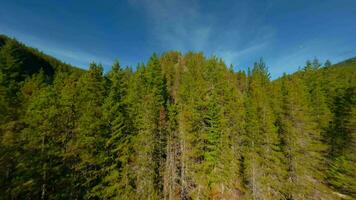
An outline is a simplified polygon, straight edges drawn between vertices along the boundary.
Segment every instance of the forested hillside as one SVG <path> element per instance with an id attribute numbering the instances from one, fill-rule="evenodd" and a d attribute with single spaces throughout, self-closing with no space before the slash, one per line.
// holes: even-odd
<path id="1" fill-rule="evenodd" d="M 317 59 L 307 62 L 304 68 L 291 75 L 285 75 L 272 81 L 265 63 L 261 60 L 257 62 L 247 71 L 236 71 L 226 65 L 222 59 L 215 57 L 206 57 L 201 53 L 168 52 L 161 55 L 153 54 L 147 63 L 142 63 L 133 68 L 120 66 L 119 62 L 114 63 L 111 70 L 104 74 L 101 64 L 92 63 L 87 71 L 66 64 L 5 36 L 0 36 L 0 199 L 118 199 L 122 200 L 145 199 L 248 199 L 259 200 L 352 199 L 356 197 L 356 57 L 334 65 L 328 61 L 322 65 Z"/>

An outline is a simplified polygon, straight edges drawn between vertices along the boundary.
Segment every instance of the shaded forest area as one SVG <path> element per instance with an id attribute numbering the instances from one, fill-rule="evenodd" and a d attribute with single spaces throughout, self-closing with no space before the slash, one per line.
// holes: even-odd
<path id="1" fill-rule="evenodd" d="M 328 61 L 321 65 L 318 60 L 308 61 L 304 68 L 291 75 L 285 75 L 271 82 L 266 66 L 262 60 L 255 63 L 251 70 L 236 72 L 217 57 L 206 58 L 202 53 L 191 53 L 168 52 L 161 55 L 153 54 L 146 64 L 139 64 L 134 70 L 128 67 L 122 68 L 116 61 L 109 72 L 103 73 L 102 65 L 92 63 L 88 70 L 82 70 L 64 63 L 2 35 L 0 39 L 0 199 L 141 199 L 272 199 L 300 200 L 309 199 L 356 199 L 356 57 L 334 65 Z"/>

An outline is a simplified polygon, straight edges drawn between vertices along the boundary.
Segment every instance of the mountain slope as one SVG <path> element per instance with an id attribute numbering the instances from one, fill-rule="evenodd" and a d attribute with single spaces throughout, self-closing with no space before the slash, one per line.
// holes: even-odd
<path id="1" fill-rule="evenodd" d="M 54 58 L 43 53 L 36 49 L 28 47 L 14 39 L 8 37 L 4 35 L 0 35 L 0 60 L 2 64 L 2 68 L 9 68 L 9 65 L 14 65 L 10 68 L 16 68 L 14 69 L 9 69 L 14 73 L 18 73 L 17 81 L 23 81 L 25 76 L 30 76 L 35 73 L 37 73 L 42 69 L 46 75 L 51 76 L 56 72 L 66 72 L 83 71 L 80 69 L 64 63 Z M 8 62 L 6 64 L 3 62 Z"/>
<path id="2" fill-rule="evenodd" d="M 201 53 L 168 52 L 161 55 L 153 54 L 146 64 L 140 64 L 136 69 L 122 68 L 116 61 L 108 73 L 104 74 L 102 66 L 92 63 L 87 70 L 82 70 L 63 63 L 34 49 L 27 47 L 13 39 L 0 36 L 0 199 L 267 199 L 314 200 L 350 199 L 356 197 L 355 175 L 356 129 L 356 71 L 355 58 L 333 65 L 321 65 L 318 60 L 308 61 L 303 69 L 271 82 L 266 64 L 261 59 L 246 73 L 242 71 L 236 72 L 226 66 L 222 59 L 214 57 L 207 58 Z"/>

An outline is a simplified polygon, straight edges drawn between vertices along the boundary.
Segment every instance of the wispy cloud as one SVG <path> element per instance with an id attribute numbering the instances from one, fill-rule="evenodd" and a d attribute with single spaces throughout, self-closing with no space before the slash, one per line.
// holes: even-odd
<path id="1" fill-rule="evenodd" d="M 222 57 L 223 58 L 224 58 L 226 64 L 240 64 L 238 61 L 238 60 L 255 52 L 257 52 L 263 49 L 267 46 L 268 46 L 269 42 L 262 42 L 264 43 L 257 44 L 253 46 L 250 46 L 244 49 L 238 50 L 224 50 L 217 52 L 217 55 Z"/>
<path id="2" fill-rule="evenodd" d="M 163 0 L 129 0 L 132 6 L 143 11 L 147 18 L 147 22 L 151 28 L 149 32 L 153 37 L 152 44 L 160 49 L 167 50 L 173 49 L 183 51 L 203 51 L 209 55 L 216 55 L 221 57 L 225 60 L 227 64 L 235 64 L 239 63 L 251 54 L 261 50 L 269 45 L 274 33 L 273 29 L 269 27 L 261 25 L 260 19 L 251 15 L 249 10 L 245 9 L 247 5 L 241 3 L 233 6 L 239 8 L 238 11 L 230 9 L 225 11 L 218 11 L 222 13 L 212 13 L 216 10 L 207 10 L 201 7 L 201 2 L 197 1 Z M 226 18 L 222 18 L 216 17 L 220 14 Z"/>
<path id="3" fill-rule="evenodd" d="M 306 59 L 317 57 L 322 60 L 330 59 L 333 63 L 355 55 L 355 22 L 354 6 L 350 2 L 342 4 L 332 1 L 316 1 L 305 6 L 308 1 L 252 0 L 229 0 L 219 1 L 197 0 L 129 0 L 123 1 L 109 0 L 104 3 L 100 1 L 92 1 L 88 4 L 81 0 L 68 2 L 56 1 L 45 1 L 27 2 L 9 1 L 0 7 L 0 32 L 17 38 L 30 46 L 33 46 L 64 61 L 80 67 L 87 67 L 90 61 L 100 62 L 105 66 L 109 66 L 114 57 L 118 56 L 122 64 L 134 66 L 136 62 L 144 62 L 153 51 L 160 53 L 168 50 L 191 51 L 203 51 L 207 56 L 214 55 L 221 57 L 229 64 L 233 64 L 236 69 L 245 69 L 253 64 L 258 58 L 263 57 L 270 68 L 272 76 L 277 76 L 285 72 L 295 71 L 298 66 L 302 66 Z"/>
<path id="4" fill-rule="evenodd" d="M 176 49 L 184 51 L 189 50 L 204 50 L 206 44 L 210 37 L 212 31 L 212 27 L 210 27 L 209 23 L 204 23 L 204 17 L 200 11 L 199 4 L 195 1 L 165 0 L 160 1 L 158 0 L 130 0 L 131 5 L 139 9 L 143 10 L 147 17 L 147 22 L 151 30 L 149 32 L 154 38 L 155 42 L 159 42 L 160 45 L 166 49 Z"/>
<path id="5" fill-rule="evenodd" d="M 113 63 L 111 59 L 96 56 L 92 54 L 90 54 L 80 50 L 74 49 L 56 48 L 52 46 L 41 46 L 41 49 L 45 49 L 45 51 L 54 56 L 64 58 L 63 60 L 68 60 L 74 64 L 75 63 L 79 63 L 83 66 L 80 67 L 85 67 L 91 62 L 97 62 L 102 64 L 105 66 L 109 66 Z"/>

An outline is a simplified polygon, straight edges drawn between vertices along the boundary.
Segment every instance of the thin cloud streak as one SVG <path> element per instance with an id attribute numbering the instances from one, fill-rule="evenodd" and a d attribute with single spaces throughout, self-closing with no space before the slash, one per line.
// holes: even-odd
<path id="1" fill-rule="evenodd" d="M 271 72 L 272 78 L 276 78 L 284 72 L 290 73 L 296 70 L 298 66 L 303 66 L 306 60 L 316 57 L 322 60 L 329 59 L 334 63 L 355 56 L 355 37 L 351 37 L 355 31 L 355 6 L 349 2 L 345 3 L 327 1 L 310 3 L 305 0 L 301 1 L 286 2 L 278 0 L 260 0 L 256 1 L 242 0 L 235 1 L 171 0 L 132 0 L 120 1 L 110 0 L 105 3 L 101 1 L 93 1 L 87 4 L 83 1 L 59 2 L 55 1 L 51 2 L 37 0 L 30 3 L 18 1 L 5 3 L 0 9 L 0 32 L 17 38 L 30 46 L 36 47 L 64 61 L 80 67 L 86 68 L 91 61 L 101 62 L 108 67 L 117 55 L 121 64 L 134 66 L 138 62 L 145 62 L 153 52 L 162 53 L 169 50 L 177 50 L 183 53 L 190 51 L 202 51 L 205 55 L 219 56 L 228 64 L 233 64 L 236 70 L 251 67 L 260 57 L 264 58 Z"/>
<path id="2" fill-rule="evenodd" d="M 184 51 L 190 50 L 199 51 L 204 50 L 212 32 L 211 27 L 203 21 L 204 17 L 200 11 L 198 5 L 195 1 L 191 2 L 187 2 L 175 0 L 165 0 L 161 1 L 155 0 L 131 0 L 130 2 L 132 6 L 144 11 L 147 16 L 147 23 L 152 27 L 149 33 L 154 37 L 155 43 L 167 50 L 172 49 Z"/>
<path id="3" fill-rule="evenodd" d="M 221 57 L 224 58 L 225 62 L 227 65 L 234 64 L 234 63 L 237 64 L 236 61 L 237 63 L 239 59 L 245 56 L 249 56 L 247 55 L 261 50 L 268 46 L 269 43 L 268 42 L 264 42 L 264 43 L 253 45 L 255 46 L 250 46 L 244 49 L 236 51 L 228 51 L 230 50 L 225 51 L 221 51 L 216 54 Z"/>
<path id="4" fill-rule="evenodd" d="M 151 1 L 147 0 L 129 0 L 130 4 L 139 10 L 143 10 L 147 18 L 147 23 L 152 27 L 150 33 L 154 39 L 153 43 L 158 49 L 169 50 L 179 50 L 184 52 L 189 51 L 202 51 L 208 55 L 216 55 L 221 57 L 225 60 L 227 64 L 235 64 L 243 62 L 252 54 L 267 48 L 273 39 L 275 30 L 271 27 L 262 25 L 261 22 L 254 24 L 253 21 L 262 21 L 259 19 L 251 18 L 247 9 L 242 9 L 237 13 L 230 11 L 233 17 L 229 19 L 218 19 L 201 7 L 198 1 L 186 2 L 188 1 L 168 0 L 159 1 L 155 0 Z M 246 7 L 245 3 L 240 5 L 241 8 Z"/>

